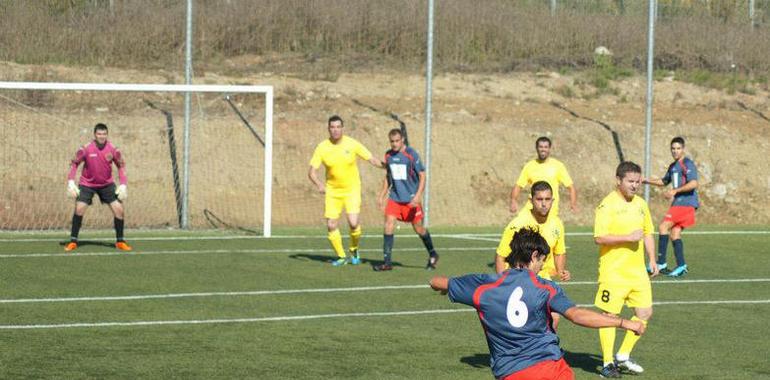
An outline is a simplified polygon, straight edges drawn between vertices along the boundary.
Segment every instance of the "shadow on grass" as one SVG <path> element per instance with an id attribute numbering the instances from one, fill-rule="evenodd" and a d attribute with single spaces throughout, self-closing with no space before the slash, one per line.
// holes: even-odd
<path id="1" fill-rule="evenodd" d="M 111 243 L 102 241 L 91 241 L 86 240 L 82 241 L 77 241 L 78 247 L 91 246 L 107 247 L 111 248 L 115 248 L 115 243 Z M 62 241 L 58 243 L 60 246 L 64 246 L 70 242 L 68 241 Z"/>
<path id="2" fill-rule="evenodd" d="M 315 261 L 323 263 L 332 264 L 330 263 L 338 258 L 330 255 L 306 254 L 293 254 L 288 257 L 295 260 L 308 261 Z M 361 265 L 368 265 L 373 268 L 378 265 L 384 264 L 384 260 L 376 260 L 364 258 L 361 258 Z M 392 261 L 391 265 L 395 268 L 418 268 L 422 269 L 423 267 L 419 266 L 405 265 L 397 261 Z"/>
<path id="3" fill-rule="evenodd" d="M 597 373 L 601 367 L 602 363 L 602 359 L 599 355 L 588 353 L 581 353 L 564 351 L 564 358 L 571 368 L 576 369 L 580 369 L 589 373 Z M 486 353 L 482 354 L 477 354 L 470 356 L 461 357 L 460 362 L 475 368 L 489 368 L 490 364 L 490 354 Z"/>
<path id="4" fill-rule="evenodd" d="M 578 368 L 589 373 L 598 373 L 603 364 L 602 357 L 599 355 L 591 353 L 583 353 L 564 351 L 564 358 L 571 368 L 576 369 Z"/>
<path id="5" fill-rule="evenodd" d="M 483 354 L 476 354 L 471 356 L 461 357 L 460 362 L 468 365 L 475 368 L 490 368 L 490 354 L 485 353 Z"/>

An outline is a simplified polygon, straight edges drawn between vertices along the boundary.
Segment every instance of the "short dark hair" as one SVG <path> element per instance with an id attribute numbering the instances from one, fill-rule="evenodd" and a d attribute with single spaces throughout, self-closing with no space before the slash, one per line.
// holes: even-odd
<path id="1" fill-rule="evenodd" d="M 107 131 L 108 133 L 108 128 L 106 124 L 102 123 L 97 123 L 94 127 L 94 133 L 101 130 L 103 131 Z"/>
<path id="2" fill-rule="evenodd" d="M 332 115 L 328 120 L 327 126 L 328 125 L 329 125 L 333 122 L 337 121 L 341 122 L 339 123 L 344 126 L 344 123 L 341 117 L 337 115 Z"/>
<path id="3" fill-rule="evenodd" d="M 536 181 L 531 187 L 531 189 L 530 194 L 533 199 L 534 197 L 536 192 L 547 190 L 551 192 L 553 195 L 553 190 L 551 186 L 548 182 L 544 181 Z"/>
<path id="4" fill-rule="evenodd" d="M 547 242 L 537 230 L 526 226 L 515 233 L 511 242 L 509 245 L 512 251 L 506 259 L 506 262 L 513 268 L 525 267 L 529 265 L 532 259 L 532 253 L 537 251 L 539 256 L 546 256 L 551 252 Z"/>
<path id="5" fill-rule="evenodd" d="M 549 147 L 552 146 L 552 142 L 551 139 L 545 136 L 541 136 L 536 140 L 535 147 L 537 148 L 540 142 L 547 142 Z"/>
<path id="6" fill-rule="evenodd" d="M 683 137 L 679 136 L 678 136 L 676 137 L 675 137 L 671 140 L 670 145 L 673 145 L 674 143 L 678 143 L 682 145 L 684 148 L 685 144 L 685 141 Z"/>
<path id="7" fill-rule="evenodd" d="M 642 173 L 641 167 L 635 163 L 630 161 L 624 161 L 619 164 L 616 169 L 616 177 L 620 179 L 624 178 L 627 173 Z"/>
<path id="8" fill-rule="evenodd" d="M 392 136 L 398 135 L 402 137 L 403 137 L 403 134 L 401 130 L 397 128 L 393 128 L 395 129 L 391 129 L 388 134 L 389 137 L 394 137 Z"/>

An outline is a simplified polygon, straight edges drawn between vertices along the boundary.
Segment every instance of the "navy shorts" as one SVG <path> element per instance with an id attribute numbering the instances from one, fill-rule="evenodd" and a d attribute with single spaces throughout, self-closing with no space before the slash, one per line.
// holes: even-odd
<path id="1" fill-rule="evenodd" d="M 91 205 L 93 196 L 97 194 L 102 204 L 109 204 L 113 202 L 118 200 L 116 193 L 116 187 L 114 183 L 113 183 L 106 186 L 97 188 L 90 187 L 82 185 L 79 185 L 80 194 L 78 196 L 76 201 L 81 202 Z"/>

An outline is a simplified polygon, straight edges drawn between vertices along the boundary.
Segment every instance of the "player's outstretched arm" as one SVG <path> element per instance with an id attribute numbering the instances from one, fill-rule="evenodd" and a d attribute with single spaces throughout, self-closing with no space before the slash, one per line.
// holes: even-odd
<path id="1" fill-rule="evenodd" d="M 685 192 L 689 192 L 696 189 L 698 186 L 698 180 L 690 180 L 684 185 L 678 188 L 674 188 L 669 190 L 664 194 L 667 199 L 673 199 L 676 194 Z"/>
<path id="2" fill-rule="evenodd" d="M 569 189 L 570 197 L 570 207 L 571 211 L 575 213 L 579 212 L 578 204 L 577 199 L 577 191 L 575 186 L 574 184 L 567 189 Z"/>
<path id="3" fill-rule="evenodd" d="M 644 240 L 644 248 L 647 255 L 650 269 L 650 277 L 656 277 L 659 273 L 659 269 L 657 265 L 655 248 L 654 239 L 652 234 L 644 235 L 643 242 Z"/>
<path id="4" fill-rule="evenodd" d="M 308 177 L 313 184 L 315 185 L 319 192 L 319 193 L 324 194 L 325 192 L 325 186 L 318 178 L 317 168 L 310 166 L 309 172 L 308 173 Z"/>
<path id="5" fill-rule="evenodd" d="M 514 213 L 518 212 L 518 203 L 517 205 L 519 195 L 522 189 L 519 185 L 514 185 L 512 191 L 511 190 L 510 210 L 513 214 Z"/>
<path id="6" fill-rule="evenodd" d="M 422 203 L 422 198 L 425 186 L 426 176 L 425 172 L 423 171 L 418 173 L 419 180 L 418 185 L 418 189 L 413 198 L 411 199 L 410 204 L 411 207 L 415 207 Z"/>
<path id="7" fill-rule="evenodd" d="M 554 262 L 556 269 L 558 275 L 561 281 L 569 281 L 571 278 L 571 274 L 566 268 L 566 260 L 567 262 L 566 254 L 562 254 L 560 255 L 554 255 Z"/>
<path id="8" fill-rule="evenodd" d="M 505 258 L 496 253 L 495 256 L 495 272 L 499 274 L 506 270 L 506 267 Z"/>
<path id="9" fill-rule="evenodd" d="M 651 177 L 649 178 L 642 178 L 642 183 L 644 184 L 648 184 L 656 186 L 665 186 L 664 181 L 663 183 L 662 179 Z"/>
<path id="10" fill-rule="evenodd" d="M 383 180 L 383 184 L 377 198 L 378 206 L 379 210 L 385 211 L 385 207 L 388 195 L 389 185 L 387 175 Z"/>
<path id="11" fill-rule="evenodd" d="M 376 158 L 372 157 L 368 160 L 373 166 L 374 166 L 378 168 L 384 169 L 386 168 L 386 164 L 382 161 Z"/>
<path id="12" fill-rule="evenodd" d="M 75 157 L 71 160 L 70 167 L 67 178 L 68 180 L 68 193 L 71 197 L 76 198 L 79 194 L 79 188 L 75 181 L 75 176 L 76 178 L 78 168 L 81 162 L 83 162 L 85 158 L 85 150 L 81 147 L 76 153 Z"/>
<path id="13" fill-rule="evenodd" d="M 598 236 L 594 238 L 596 244 L 601 245 L 613 245 L 625 243 L 634 242 L 640 241 L 643 237 L 643 231 L 641 229 L 633 231 L 629 234 L 625 235 L 608 235 Z"/>
<path id="14" fill-rule="evenodd" d="M 436 276 L 431 279 L 430 284 L 430 285 L 433 290 L 441 292 L 442 294 L 446 294 L 448 290 L 448 278 L 444 276 Z"/>
<path id="15" fill-rule="evenodd" d="M 612 315 L 601 314 L 591 310 L 575 306 L 566 310 L 566 311 L 563 315 L 572 322 L 581 326 L 591 328 L 614 327 L 619 327 L 633 332 L 638 335 L 642 335 L 645 330 L 644 324 L 640 321 L 628 320 Z"/>

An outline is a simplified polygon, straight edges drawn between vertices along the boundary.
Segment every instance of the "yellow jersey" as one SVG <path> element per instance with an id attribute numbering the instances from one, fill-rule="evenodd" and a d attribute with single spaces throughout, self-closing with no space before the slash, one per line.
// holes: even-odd
<path id="1" fill-rule="evenodd" d="M 549 216 L 544 223 L 540 224 L 532 214 L 531 210 L 524 209 L 512 220 L 509 223 L 504 230 L 496 252 L 498 256 L 507 257 L 511 254 L 510 244 L 515 233 L 522 228 L 527 227 L 537 229 L 547 242 L 551 251 L 538 275 L 547 279 L 551 279 L 551 276 L 556 275 L 556 269 L 554 259 L 554 255 L 562 255 L 566 253 L 566 249 L 563 224 L 558 216 L 549 212 Z M 510 266 L 506 262 L 506 269 Z"/>
<path id="2" fill-rule="evenodd" d="M 544 181 L 548 182 L 552 189 L 553 199 L 553 203 L 550 214 L 557 214 L 559 209 L 559 188 L 560 184 L 566 187 L 571 187 L 573 182 L 564 164 L 558 160 L 550 157 L 541 163 L 536 159 L 531 160 L 525 164 L 515 184 L 522 188 L 539 181 Z M 532 209 L 528 205 L 525 209 Z"/>
<path id="3" fill-rule="evenodd" d="M 310 161 L 310 165 L 317 170 L 322 163 L 326 170 L 326 186 L 328 190 L 353 190 L 360 189 L 361 182 L 358 168 L 356 160 L 358 158 L 369 160 L 372 156 L 371 152 L 355 139 L 347 136 L 342 136 L 340 140 L 335 144 L 327 139 L 317 145 Z"/>
<path id="4" fill-rule="evenodd" d="M 652 234 L 654 229 L 648 205 L 641 197 L 635 196 L 631 201 L 627 201 L 619 191 L 615 190 L 604 198 L 595 210 L 594 237 L 613 235 L 627 235 L 636 230 L 642 230 L 644 235 Z M 643 239 L 636 242 L 600 246 L 599 273 L 599 283 L 607 282 L 636 283 L 640 281 L 650 281 L 646 270 L 644 254 L 644 244 Z"/>

